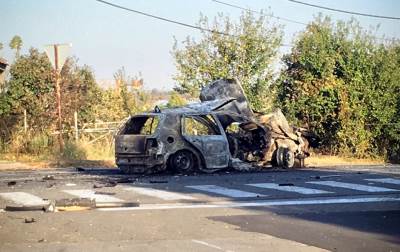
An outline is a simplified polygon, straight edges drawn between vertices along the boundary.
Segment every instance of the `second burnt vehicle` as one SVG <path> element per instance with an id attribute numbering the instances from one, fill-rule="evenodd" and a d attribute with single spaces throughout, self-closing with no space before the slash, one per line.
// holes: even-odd
<path id="1" fill-rule="evenodd" d="M 200 96 L 201 102 L 182 107 L 160 110 L 157 106 L 153 112 L 138 114 L 130 117 L 119 131 L 115 139 L 116 165 L 125 173 L 151 173 L 168 169 L 185 173 L 196 170 L 210 172 L 229 167 L 234 159 L 261 164 L 269 163 L 288 168 L 293 167 L 296 158 L 301 162 L 307 155 L 307 140 L 301 136 L 300 131 L 293 130 L 288 124 L 282 113 L 278 110 L 273 113 L 266 115 L 255 113 L 250 109 L 240 85 L 235 80 L 218 80 L 203 89 Z"/>

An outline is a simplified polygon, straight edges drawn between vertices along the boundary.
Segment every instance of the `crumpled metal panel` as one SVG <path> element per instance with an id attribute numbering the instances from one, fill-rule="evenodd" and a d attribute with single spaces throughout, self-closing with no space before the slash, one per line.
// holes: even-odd
<path id="1" fill-rule="evenodd" d="M 200 95 L 200 99 L 202 102 L 219 100 L 230 99 L 234 98 L 235 100 L 218 109 L 219 111 L 223 111 L 235 113 L 245 116 L 252 119 L 254 115 L 248 104 L 248 102 L 244 92 L 240 84 L 235 80 L 217 80 L 202 89 Z"/>

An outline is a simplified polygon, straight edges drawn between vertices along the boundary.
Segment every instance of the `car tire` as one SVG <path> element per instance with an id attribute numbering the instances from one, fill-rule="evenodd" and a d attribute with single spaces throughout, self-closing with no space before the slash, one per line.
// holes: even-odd
<path id="1" fill-rule="evenodd" d="M 194 155 L 191 151 L 185 150 L 181 150 L 172 155 L 169 160 L 169 166 L 171 170 L 182 173 L 188 173 L 192 171 L 196 168 L 196 160 Z"/>
<path id="2" fill-rule="evenodd" d="M 279 147 L 276 152 L 276 162 L 277 166 L 285 168 L 291 168 L 294 166 L 295 158 L 294 153 L 287 148 L 283 147 Z"/>

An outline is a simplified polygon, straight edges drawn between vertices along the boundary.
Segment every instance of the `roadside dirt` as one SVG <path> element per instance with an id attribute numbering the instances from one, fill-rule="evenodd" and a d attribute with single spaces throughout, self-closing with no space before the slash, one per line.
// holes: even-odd
<path id="1" fill-rule="evenodd" d="M 24 161 L 0 160 L 0 170 L 22 170 L 26 169 L 33 170 L 38 169 L 61 168 L 69 167 L 96 168 L 100 167 L 103 168 L 116 168 L 114 160 L 59 160 L 37 161 Z M 386 163 L 382 160 L 374 159 L 364 159 L 348 158 L 336 156 L 322 155 L 313 155 L 305 160 L 306 167 L 322 167 L 345 166 L 379 165 L 383 165 Z"/>

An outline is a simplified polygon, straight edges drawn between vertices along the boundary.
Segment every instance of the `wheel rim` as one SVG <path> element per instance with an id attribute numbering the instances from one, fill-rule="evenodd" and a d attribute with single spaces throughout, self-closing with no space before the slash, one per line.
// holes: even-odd
<path id="1" fill-rule="evenodd" d="M 183 152 L 181 152 L 177 154 L 176 155 L 174 158 L 174 166 L 179 170 L 185 171 L 190 169 L 192 165 L 192 160 L 189 153 Z"/>
<path id="2" fill-rule="evenodd" d="M 294 163 L 294 153 L 291 151 L 287 149 L 286 150 L 283 154 L 284 165 L 286 168 L 290 168 L 293 167 Z"/>

